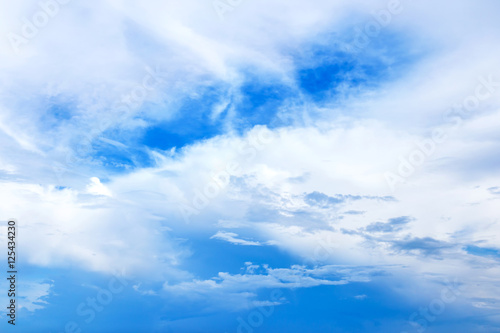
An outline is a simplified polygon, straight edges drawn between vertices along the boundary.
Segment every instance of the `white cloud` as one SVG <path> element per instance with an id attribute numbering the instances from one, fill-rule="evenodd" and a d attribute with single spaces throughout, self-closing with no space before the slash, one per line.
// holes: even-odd
<path id="1" fill-rule="evenodd" d="M 95 195 L 99 195 L 110 196 L 112 195 L 108 188 L 100 182 L 99 178 L 95 177 L 90 178 L 91 182 L 87 187 L 87 193 Z"/>
<path id="2" fill-rule="evenodd" d="M 301 96 L 301 103 L 290 102 L 280 111 L 296 121 L 293 126 L 273 129 L 274 141 L 256 152 L 252 159 L 237 148 L 263 127 L 256 127 L 245 137 L 229 134 L 198 143 L 175 152 L 148 152 L 156 157 L 157 166 L 111 175 L 98 159 L 91 159 L 93 148 L 83 140 L 104 142 L 125 151 L 129 144 L 102 135 L 111 126 L 129 133 L 171 118 L 178 110 L 179 98 L 196 95 L 199 86 L 225 85 L 229 95 L 220 105 L 238 96 L 246 69 L 268 78 L 277 78 L 295 88 L 295 66 L 291 52 L 309 45 L 328 45 L 346 42 L 342 34 L 355 33 L 350 22 L 363 25 L 373 10 L 385 8 L 387 1 L 286 1 L 247 1 L 220 22 L 209 1 L 157 2 L 134 3 L 118 0 L 95 3 L 69 2 L 52 21 L 16 55 L 4 37 L 0 46 L 0 90 L 3 96 L 0 108 L 0 177 L 2 184 L 0 211 L 20 220 L 23 252 L 32 265 L 69 267 L 76 264 L 85 269 L 106 272 L 124 269 L 131 274 L 142 273 L 155 281 L 192 279 L 189 273 L 177 268 L 190 251 L 173 235 L 177 232 L 195 236 L 202 234 L 241 245 L 272 244 L 295 256 L 311 262 L 360 264 L 406 264 L 418 273 L 447 274 L 458 276 L 470 286 L 470 296 L 486 296 L 499 273 L 490 259 L 472 257 L 460 249 L 464 245 L 479 242 L 485 247 L 500 248 L 497 196 L 488 189 L 500 186 L 498 167 L 500 91 L 496 92 L 473 112 L 463 117 L 462 123 L 411 176 L 392 193 L 384 178 L 384 172 L 397 172 L 400 157 L 407 157 L 434 127 L 451 127 L 444 117 L 449 107 L 475 93 L 479 78 L 492 75 L 498 80 L 498 3 L 491 1 L 476 3 L 445 1 L 413 3 L 385 29 L 408 38 L 413 57 L 399 76 L 349 96 L 340 96 L 320 106 Z M 168 291 L 229 289 L 239 295 L 243 281 L 254 287 L 293 285 L 279 280 L 276 269 L 269 275 L 220 275 L 220 279 L 165 285 Z M 231 182 L 186 224 L 179 213 L 179 203 L 192 205 L 198 191 L 203 191 L 217 173 L 236 160 L 241 167 L 232 174 Z M 143 83 L 151 68 L 160 68 L 162 81 L 141 100 L 157 107 L 142 108 L 136 105 L 120 118 L 110 110 Z M 21 3 L 1 3 L 0 35 L 22 30 L 21 17 L 31 17 L 39 8 L 35 0 Z M 372 223 L 407 215 L 415 219 L 396 233 L 369 239 L 359 232 Z M 394 242 L 429 238 L 452 246 L 441 251 L 438 257 L 423 256 L 421 249 L 395 251 Z M 334 198 L 337 194 L 366 197 L 333 205 L 309 205 L 303 196 L 315 192 Z M 68 115 L 50 119 L 52 106 L 67 106 Z M 391 58 L 398 56 L 382 49 L 378 55 L 391 70 Z M 306 286 L 336 282 L 309 277 Z M 392 195 L 397 201 L 372 201 L 365 196 L 380 197 Z M 355 215 L 342 213 L 349 210 L 366 212 Z M 442 12 L 455 19 L 443 20 Z M 224 127 L 232 134 L 230 121 Z M 473 282 L 478 279 L 486 283 L 482 286 Z"/>
<path id="3" fill-rule="evenodd" d="M 19 290 L 22 290 L 21 297 L 19 297 L 19 309 L 24 308 L 31 312 L 37 310 L 41 309 L 48 303 L 44 300 L 50 295 L 53 284 L 49 283 L 23 282 L 21 281 L 19 284 Z"/>
<path id="4" fill-rule="evenodd" d="M 45 308 L 47 306 L 49 297 L 53 294 L 54 281 L 37 281 L 22 279 L 17 273 L 15 284 L 15 294 L 16 292 L 15 300 L 16 309 L 25 309 L 31 312 Z M 5 304 L 9 304 L 11 297 L 7 298 L 7 292 L 1 295 L 0 300 Z M 9 290 L 10 282 L 6 280 L 6 282 L 2 282 L 0 285 L 4 290 Z M 7 312 L 3 307 L 0 311 L 3 313 Z"/>
<path id="5" fill-rule="evenodd" d="M 255 273 L 255 268 L 243 274 L 232 274 L 220 272 L 217 277 L 207 280 L 196 280 L 174 284 L 164 283 L 163 290 L 170 296 L 181 296 L 190 301 L 203 302 L 209 301 L 211 307 L 217 307 L 235 311 L 260 306 L 266 301 L 260 301 L 256 299 L 257 291 L 264 289 L 284 289 L 307 288 L 324 285 L 339 286 L 354 282 L 369 282 L 371 274 L 379 272 L 380 268 L 339 266 L 331 265 L 310 269 L 297 265 L 290 268 L 271 268 L 266 265 L 260 266 L 254 265 L 261 268 Z M 286 302 L 285 297 L 281 302 Z"/>
<path id="6" fill-rule="evenodd" d="M 242 239 L 237 238 L 238 234 L 233 233 L 229 232 L 219 231 L 216 234 L 209 238 L 213 239 L 217 239 L 226 241 L 236 245 L 253 246 L 259 246 L 262 244 L 254 241 L 250 241 Z"/>

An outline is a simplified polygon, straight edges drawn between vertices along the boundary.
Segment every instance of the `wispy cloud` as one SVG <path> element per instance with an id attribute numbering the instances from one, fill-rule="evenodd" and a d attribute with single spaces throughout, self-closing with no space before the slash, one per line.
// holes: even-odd
<path id="1" fill-rule="evenodd" d="M 262 245 L 260 242 L 250 241 L 238 238 L 238 234 L 229 232 L 219 231 L 216 234 L 209 238 L 213 239 L 217 239 L 229 242 L 236 245 L 254 246 L 258 246 Z"/>

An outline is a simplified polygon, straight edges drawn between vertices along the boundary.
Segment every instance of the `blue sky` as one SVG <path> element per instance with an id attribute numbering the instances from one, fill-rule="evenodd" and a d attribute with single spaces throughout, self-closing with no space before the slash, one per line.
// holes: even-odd
<path id="1" fill-rule="evenodd" d="M 500 229 L 498 209 L 500 186 L 498 155 L 500 135 L 499 3 L 489 0 L 478 3 L 444 0 L 424 3 L 407 0 L 345 1 L 222 0 L 146 1 L 137 4 L 122 0 L 105 0 L 97 4 L 58 0 L 30 1 L 19 3 L 0 2 L 0 209 L 2 222 L 15 217 L 18 222 L 18 287 L 16 328 L 7 323 L 5 307 L 0 308 L 2 332 L 127 332 L 216 333 L 301 332 L 321 333 L 500 332 Z M 7 227 L 1 227 L 0 244 L 7 247 Z M 0 279 L 0 290 L 8 290 L 7 279 Z M 0 292 L 0 304 L 8 304 L 6 293 Z"/>

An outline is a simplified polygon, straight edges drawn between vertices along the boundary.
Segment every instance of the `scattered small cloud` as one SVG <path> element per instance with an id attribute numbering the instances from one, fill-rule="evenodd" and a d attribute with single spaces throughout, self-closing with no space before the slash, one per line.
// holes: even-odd
<path id="1" fill-rule="evenodd" d="M 91 179 L 90 177 L 91 182 L 87 187 L 87 193 L 94 195 L 111 196 L 111 192 L 106 186 L 101 183 L 100 179 L 96 177 L 92 177 Z"/>
<path id="2" fill-rule="evenodd" d="M 19 283 L 19 290 L 23 290 L 19 297 L 19 308 L 24 308 L 31 312 L 45 308 L 48 304 L 47 299 L 51 295 L 53 286 L 53 281 L 37 283 L 38 282 L 23 282 L 22 279 Z"/>
<path id="3" fill-rule="evenodd" d="M 364 295 L 357 295 L 353 297 L 358 300 L 363 300 L 367 298 L 369 296 L 362 294 Z"/>

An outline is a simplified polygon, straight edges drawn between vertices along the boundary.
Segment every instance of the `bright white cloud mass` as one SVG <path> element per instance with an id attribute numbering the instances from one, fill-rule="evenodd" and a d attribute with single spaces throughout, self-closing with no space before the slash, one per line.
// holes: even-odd
<path id="1" fill-rule="evenodd" d="M 7 220 L 16 218 L 19 288 L 16 330 L 25 332 L 500 332 L 500 210 L 500 69 L 498 59 L 500 48 L 500 4 L 493 0 L 420 2 L 408 0 L 362 1 L 229 0 L 143 1 L 109 0 L 94 2 L 59 0 L 0 2 L 0 210 L 5 227 L 0 228 L 1 245 L 7 247 Z M 8 305 L 8 280 L 2 279 L 1 305 Z M 3 306 L 1 327 L 10 326 Z"/>

